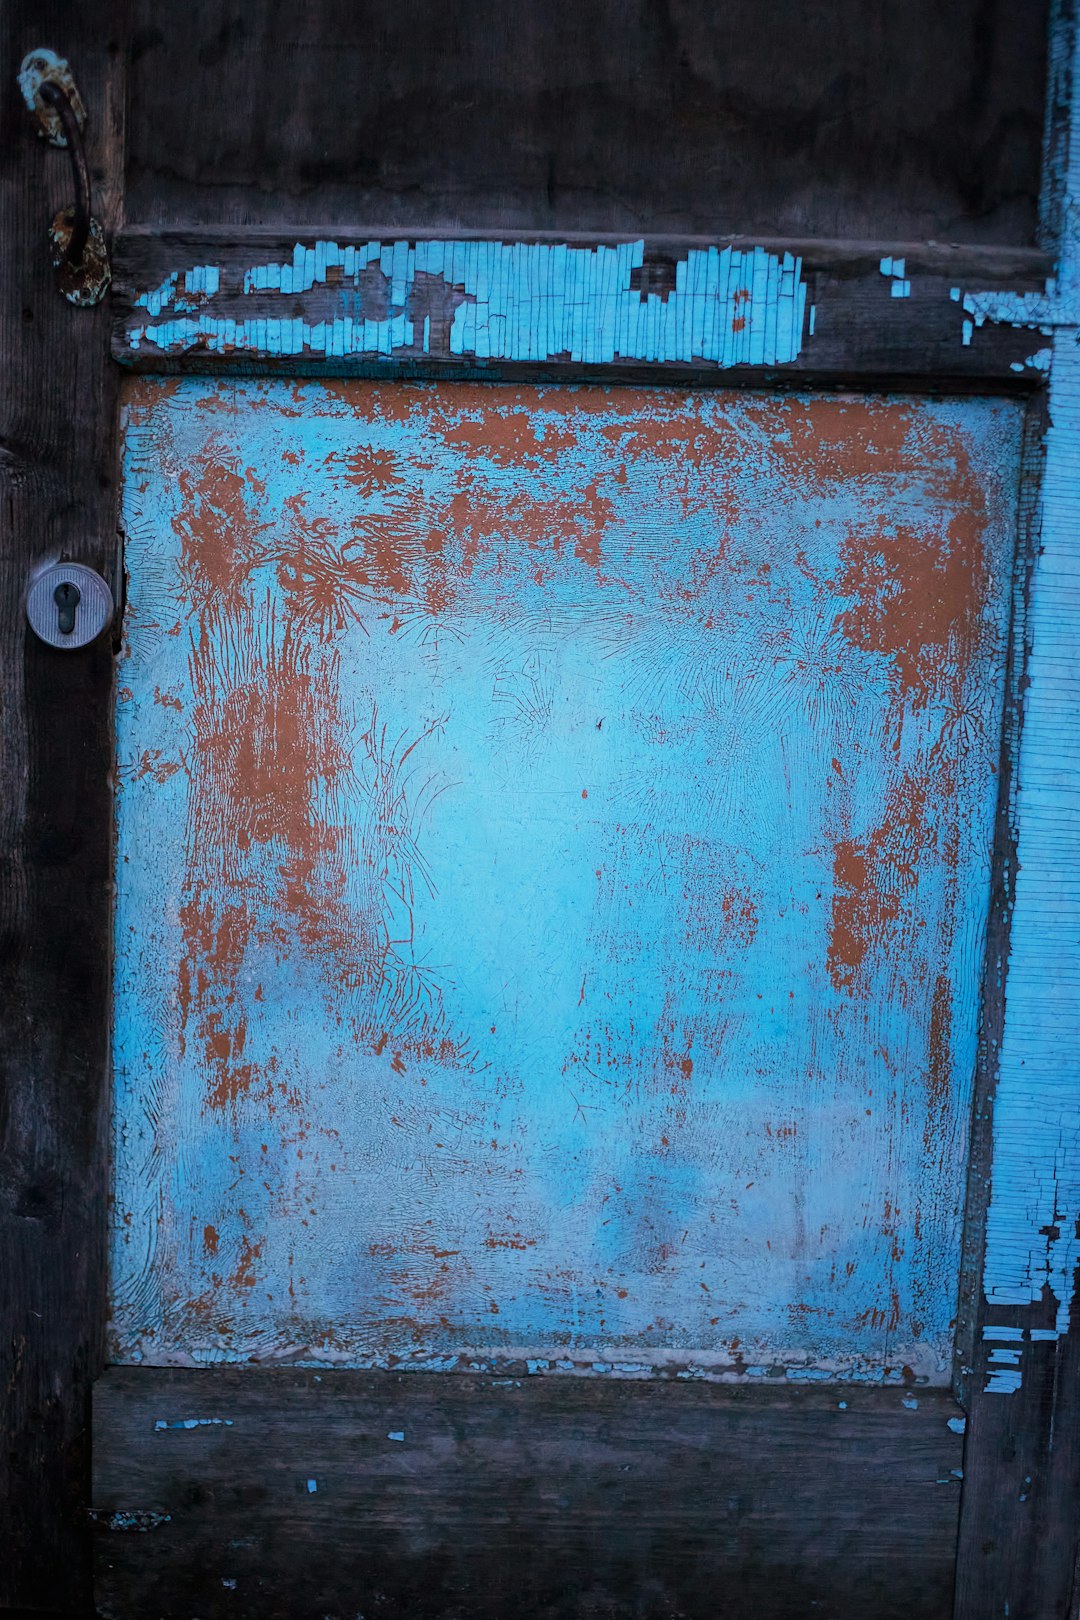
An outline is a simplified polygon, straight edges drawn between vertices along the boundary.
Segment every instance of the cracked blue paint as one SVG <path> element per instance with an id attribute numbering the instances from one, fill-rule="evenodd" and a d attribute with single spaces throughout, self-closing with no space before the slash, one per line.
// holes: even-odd
<path id="1" fill-rule="evenodd" d="M 1073 88 L 1064 183 L 1063 225 L 1057 273 L 1042 293 L 965 292 L 965 343 L 985 321 L 1036 330 L 1052 339 L 1025 364 L 1049 375 L 1049 423 L 1041 498 L 1040 542 L 1033 575 L 1028 630 L 1030 642 L 1019 762 L 1011 809 L 1017 836 L 1016 882 L 1006 987 L 1006 1015 L 993 1108 L 993 1150 L 983 1283 L 988 1305 L 1027 1306 L 1049 1299 L 1056 1312 L 1055 1329 L 1030 1329 L 1028 1343 L 1048 1342 L 1068 1331 L 1080 1250 L 1080 1092 L 1080 888 L 1080 736 L 1076 724 L 1076 652 L 1080 605 L 1080 101 Z M 987 1390 L 1007 1394 L 1020 1387 L 1019 1368 L 991 1370 Z M 1015 1338 L 1022 1332 L 987 1328 L 986 1338 Z M 1072 84 L 1080 67 L 1079 35 L 1073 48 Z"/>
<path id="2" fill-rule="evenodd" d="M 694 389 L 187 380 L 137 383 L 128 393 L 124 509 L 130 589 L 118 696 L 115 1356 L 438 1368 L 549 1362 L 587 1376 L 750 1377 L 882 1381 L 948 1378 L 997 759 L 1021 413 L 1015 401 L 818 398 Z"/>
<path id="3" fill-rule="evenodd" d="M 1042 293 L 967 292 L 962 301 L 976 327 L 988 320 L 1038 330 L 1052 341 L 1029 358 L 1031 368 L 1049 372 L 1049 421 L 1041 503 L 1040 547 L 1031 584 L 1030 639 L 1022 735 L 1012 813 L 1017 834 L 1017 873 L 1006 983 L 1006 1019 L 994 1101 L 993 1158 L 982 1288 L 990 1305 L 1029 1306 L 1049 1295 L 1058 1315 L 1055 1330 L 1030 1330 L 1030 1341 L 1047 1341 L 1068 1331 L 1080 1250 L 1077 1236 L 1080 1196 L 1080 907 L 1075 875 L 1080 864 L 1080 744 L 1075 723 L 1077 627 L 1080 622 L 1080 331 L 1080 98 L 1074 88 L 1064 180 L 1064 225 L 1057 274 Z M 1020 1371 L 993 1369 L 988 1392 L 1008 1394 L 1020 1386 Z M 1076 42 L 1071 83 L 1077 84 L 1080 47 Z M 1006 1338 L 1006 1331 L 988 1329 L 987 1338 Z"/>
<path id="4" fill-rule="evenodd" d="M 134 300 L 154 318 L 172 310 L 168 319 L 131 327 L 127 340 L 133 353 L 152 346 L 163 354 L 180 353 L 197 344 L 214 353 L 245 352 L 267 356 L 392 357 L 414 351 L 430 353 L 432 316 L 424 311 L 416 321 L 411 311 L 422 284 L 425 298 L 437 283 L 454 303 L 448 338 L 448 354 L 486 360 L 546 360 L 560 355 L 585 365 L 631 360 L 650 362 L 711 362 L 722 368 L 786 364 L 800 354 L 807 298 L 799 257 L 756 249 L 692 249 L 675 264 L 675 287 L 665 293 L 642 292 L 631 284 L 645 257 L 643 240 L 598 247 L 472 241 L 403 241 L 342 246 L 330 241 L 296 245 L 291 260 L 251 266 L 242 277 L 242 294 L 289 297 L 322 285 L 331 290 L 341 312 L 321 321 L 263 314 L 237 319 L 208 307 L 222 283 L 217 268 L 198 266 L 185 274 L 185 292 L 200 295 L 197 311 L 178 292 L 179 270 Z M 364 313 L 364 277 L 373 270 L 382 277 L 389 309 L 376 317 Z"/>

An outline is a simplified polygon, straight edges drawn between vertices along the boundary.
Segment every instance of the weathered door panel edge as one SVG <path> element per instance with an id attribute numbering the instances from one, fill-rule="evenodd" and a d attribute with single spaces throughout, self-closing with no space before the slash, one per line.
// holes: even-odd
<path id="1" fill-rule="evenodd" d="M 986 1147 L 972 1167 L 972 1212 L 985 1206 L 985 1226 L 970 1237 L 971 1258 L 981 1273 L 975 1343 L 968 1371 L 970 1393 L 955 1609 L 957 1620 L 1067 1620 L 1075 1613 L 1080 1483 L 1080 1310 L 1077 1235 L 1080 1231 L 1080 1125 L 1075 1080 L 1080 1066 L 1080 740 L 1077 729 L 1076 640 L 1080 614 L 1080 249 L 1080 36 L 1073 0 L 1059 0 L 1053 19 L 1043 204 L 1045 226 L 1057 236 L 1059 271 L 1041 300 L 985 294 L 974 305 L 985 320 L 1023 325 L 1036 321 L 1053 343 L 1043 359 L 1049 374 L 1043 461 L 1035 451 L 1023 496 L 1030 522 L 1030 583 L 1017 634 L 1019 708 L 1009 737 L 1010 768 L 997 897 L 997 949 L 988 954 L 986 1070 L 978 1133 Z"/>
<path id="2" fill-rule="evenodd" d="M 956 1397 L 969 1408 L 974 1388 L 974 1364 L 979 1340 L 986 1222 L 990 1198 L 990 1177 L 993 1149 L 992 1115 L 993 1093 L 1005 1016 L 1003 968 L 1008 959 L 1016 874 L 1016 785 L 1028 654 L 1030 650 L 1030 616 L 1032 577 L 1039 545 L 1041 484 L 1048 421 L 1046 388 L 1032 395 L 1025 413 L 1021 457 L 1016 546 L 1013 563 L 1012 601 L 998 772 L 999 782 L 983 975 L 980 993 L 980 1030 L 973 1093 L 953 1381 Z"/>

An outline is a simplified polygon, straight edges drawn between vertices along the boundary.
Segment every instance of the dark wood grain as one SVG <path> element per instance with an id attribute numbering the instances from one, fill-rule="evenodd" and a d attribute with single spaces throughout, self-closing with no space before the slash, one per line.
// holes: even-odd
<path id="1" fill-rule="evenodd" d="M 1080 1385 L 1080 1315 L 1074 1302 L 1069 1332 L 1059 1340 L 1023 1344 L 1023 1380 L 1020 1388 L 1007 1395 L 986 1393 L 991 1343 L 977 1345 L 973 1369 L 978 1394 L 973 1397 L 966 1450 L 963 1513 L 957 1563 L 956 1620 L 981 1620 L 988 1615 L 1007 1613 L 1011 1620 L 1072 1620 L 1077 1611 L 1077 1506 L 1080 1501 L 1080 1450 L 1075 1433 L 1076 1392 Z M 1041 1306 L 995 1307 L 994 1322 L 1023 1330 L 1054 1328 L 1057 1304 L 1047 1292 Z"/>
<path id="2" fill-rule="evenodd" d="M 4 1393 L 0 1466 L 0 1605 L 86 1612 L 90 1599 L 86 1506 L 89 1477 L 89 1389 L 103 1353 L 110 925 L 112 652 L 108 639 L 83 652 L 58 654 L 36 641 L 27 628 L 23 605 L 28 572 L 38 558 L 64 555 L 113 574 L 116 557 L 114 375 L 108 356 L 108 309 L 76 309 L 58 294 L 50 264 L 47 229 L 55 209 L 71 202 L 68 158 L 34 139 L 14 76 L 27 49 L 44 45 L 68 56 L 89 114 L 87 141 L 98 217 L 113 223 L 119 201 L 121 120 L 119 16 L 112 7 L 12 0 L 0 12 L 0 344 L 5 382 L 0 390 L 0 1290 L 0 1388 Z"/>
<path id="3" fill-rule="evenodd" d="M 132 334 L 176 318 L 174 308 L 153 316 L 138 300 L 173 274 L 206 263 L 220 269 L 220 289 L 202 305 L 208 315 L 241 323 L 259 318 L 302 320 L 314 326 L 339 316 L 383 318 L 388 307 L 383 279 L 376 266 L 361 292 L 350 285 L 317 283 L 304 293 L 245 292 L 245 273 L 252 265 L 292 261 L 295 246 L 330 240 L 341 246 L 427 239 L 431 231 L 402 236 L 348 220 L 319 230 L 209 227 L 167 231 L 135 226 L 119 234 L 114 257 L 114 356 L 125 366 L 145 372 L 280 372 L 289 374 L 461 376 L 532 380 L 579 377 L 601 380 L 819 385 L 858 383 L 871 386 L 1029 389 L 1045 380 L 1024 362 L 1043 341 L 1035 332 L 987 323 L 963 341 L 965 313 L 953 290 L 1042 290 L 1053 261 L 1038 249 L 963 246 L 931 243 L 724 239 L 647 236 L 638 280 L 643 293 L 664 296 L 675 286 L 676 265 L 692 250 L 717 244 L 801 258 L 807 309 L 799 357 L 782 365 L 721 367 L 712 361 L 627 361 L 583 365 L 568 352 L 541 362 L 481 359 L 449 350 L 449 319 L 436 314 L 430 324 L 430 349 L 424 350 L 422 332 L 432 293 L 419 279 L 403 307 L 416 331 L 414 344 L 386 359 L 374 356 L 329 357 L 317 350 L 286 356 L 250 345 L 215 348 L 200 334 L 186 349 L 165 352 L 144 337 L 133 347 Z M 584 234 L 556 237 L 534 232 L 495 237 L 498 241 L 610 246 L 627 239 Z M 904 258 L 911 296 L 896 299 L 879 265 L 884 256 Z M 480 232 L 462 232 L 455 240 L 475 240 Z"/>
<path id="4" fill-rule="evenodd" d="M 947 1392 L 831 1387 L 740 1388 L 543 1377 L 499 1380 L 445 1375 L 126 1368 L 110 1370 L 96 1391 L 94 1508 L 98 1531 L 98 1604 L 104 1616 L 306 1617 L 407 1614 L 411 1620 L 679 1616 L 689 1620 L 796 1620 L 943 1619 L 949 1613 L 962 1441 L 947 1425 L 959 1410 Z"/>
<path id="5" fill-rule="evenodd" d="M 410 226 L 751 233 L 1017 242 L 1034 240 L 1047 28 L 1045 0 L 855 0 L 694 3 L 690 0 L 560 0 L 508 6 L 501 0 L 414 0 L 393 8 L 366 0 L 311 0 L 242 6 L 225 0 L 137 0 L 129 173 L 129 218 L 150 222 L 378 220 Z"/>

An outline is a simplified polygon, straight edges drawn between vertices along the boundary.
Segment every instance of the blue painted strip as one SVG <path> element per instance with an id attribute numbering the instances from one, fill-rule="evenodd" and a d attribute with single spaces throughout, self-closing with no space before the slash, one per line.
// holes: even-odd
<path id="1" fill-rule="evenodd" d="M 291 262 L 250 266 L 243 276 L 243 293 L 299 295 L 318 285 L 333 286 L 346 309 L 355 307 L 362 275 L 376 262 L 387 281 L 388 313 L 381 319 L 366 318 L 346 330 L 337 317 L 314 324 L 292 317 L 235 320 L 205 307 L 222 285 L 218 267 L 201 265 L 183 272 L 185 290 L 200 294 L 200 307 L 186 307 L 178 293 L 181 270 L 138 295 L 135 306 L 147 310 L 148 322 L 131 328 L 127 340 L 133 355 L 149 348 L 176 355 L 198 345 L 211 353 L 242 352 L 274 356 L 398 355 L 414 351 L 413 322 L 403 320 L 417 295 L 417 275 L 439 279 L 461 296 L 450 329 L 449 354 L 484 359 L 532 360 L 564 355 L 586 365 L 632 360 L 772 365 L 790 364 L 801 353 L 805 291 L 798 258 L 773 256 L 764 250 L 692 249 L 676 266 L 675 288 L 664 296 L 641 293 L 630 281 L 645 259 L 643 241 L 591 248 L 496 242 L 398 242 L 354 248 L 328 241 L 296 246 Z"/>

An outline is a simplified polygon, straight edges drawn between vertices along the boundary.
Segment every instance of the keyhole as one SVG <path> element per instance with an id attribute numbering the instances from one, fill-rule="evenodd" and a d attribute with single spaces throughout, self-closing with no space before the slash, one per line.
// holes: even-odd
<path id="1" fill-rule="evenodd" d="M 77 586 L 70 582 L 62 582 L 54 589 L 54 598 L 59 610 L 58 629 L 61 634 L 68 635 L 74 632 L 77 607 L 81 598 L 81 594 Z"/>

